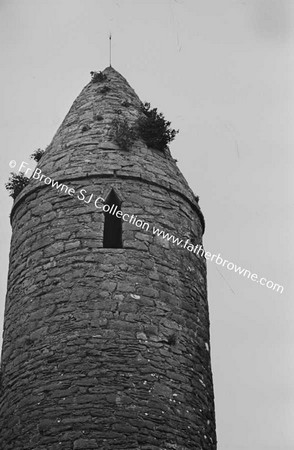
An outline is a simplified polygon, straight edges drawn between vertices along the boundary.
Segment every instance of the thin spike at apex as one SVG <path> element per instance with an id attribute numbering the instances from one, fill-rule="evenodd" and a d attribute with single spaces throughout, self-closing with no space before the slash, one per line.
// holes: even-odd
<path id="1" fill-rule="evenodd" d="M 111 62 L 111 42 L 112 36 L 110 31 L 109 38 L 109 66 L 112 67 Z"/>

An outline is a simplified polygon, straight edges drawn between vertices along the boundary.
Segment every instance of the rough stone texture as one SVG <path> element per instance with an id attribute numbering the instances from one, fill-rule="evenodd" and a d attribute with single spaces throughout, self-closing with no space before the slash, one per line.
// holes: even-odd
<path id="1" fill-rule="evenodd" d="M 67 449 L 216 450 L 213 390 L 210 361 L 209 332 L 205 259 L 167 241 L 152 235 L 152 225 L 157 226 L 184 240 L 190 238 L 194 244 L 202 242 L 204 220 L 195 197 L 168 151 L 164 153 L 150 149 L 138 139 L 128 151 L 122 151 L 113 139 L 112 121 L 118 114 L 134 126 L 140 114 L 141 102 L 123 77 L 112 68 L 106 68 L 107 82 L 89 83 L 79 95 L 38 165 L 44 174 L 77 190 L 73 197 L 33 178 L 15 201 L 11 214 L 12 234 L 2 353 L 0 448 L 4 450 L 44 450 Z M 121 210 L 150 224 L 149 232 L 123 221 L 123 249 L 103 249 L 104 214 L 95 207 L 94 200 L 100 196 L 106 199 L 113 188 L 122 203 Z M 77 198 L 80 189 L 86 189 L 88 198 L 93 193 L 93 200 L 88 203 Z M 107 93 L 100 93 L 104 85 L 111 87 Z M 127 99 L 131 106 L 122 106 Z"/>

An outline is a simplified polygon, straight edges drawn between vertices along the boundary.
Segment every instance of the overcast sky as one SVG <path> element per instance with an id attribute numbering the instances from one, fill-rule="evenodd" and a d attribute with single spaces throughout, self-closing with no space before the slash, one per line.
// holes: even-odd
<path id="1" fill-rule="evenodd" d="M 1 165 L 1 225 L 0 315 L 2 321 L 6 288 L 10 232 L 9 217 L 12 201 L 4 187 L 11 170 L 8 164 L 11 159 L 30 162 L 29 155 L 37 148 L 47 146 L 74 100 L 90 78 L 90 70 L 103 70 L 108 64 L 108 32 L 113 32 L 113 67 L 126 77 L 141 99 L 158 108 L 180 133 L 171 147 L 172 153 L 195 194 L 200 196 L 200 204 L 206 219 L 205 245 L 207 252 L 220 253 L 226 259 L 284 286 L 284 294 L 279 294 L 208 261 L 208 281 L 211 329 L 211 343 L 217 418 L 218 450 L 294 450 L 294 370 L 293 281 L 293 199 L 294 89 L 294 0 L 148 0 L 0 0 Z"/>

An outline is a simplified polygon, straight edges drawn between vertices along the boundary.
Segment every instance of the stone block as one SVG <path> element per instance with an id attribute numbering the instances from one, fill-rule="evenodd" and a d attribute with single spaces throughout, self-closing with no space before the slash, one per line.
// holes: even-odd
<path id="1" fill-rule="evenodd" d="M 81 450 L 98 449 L 96 440 L 92 439 L 78 439 L 74 441 L 74 444 L 73 449 L 76 450 Z"/>

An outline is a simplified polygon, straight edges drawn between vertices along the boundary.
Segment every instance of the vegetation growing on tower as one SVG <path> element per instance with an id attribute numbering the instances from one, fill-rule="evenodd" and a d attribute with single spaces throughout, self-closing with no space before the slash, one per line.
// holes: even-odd
<path id="1" fill-rule="evenodd" d="M 176 135 L 180 131 L 171 128 L 171 121 L 166 121 L 162 113 L 158 113 L 156 108 L 151 109 L 150 103 L 145 102 L 142 108 L 143 115 L 138 120 L 138 131 L 140 136 L 145 142 L 147 146 L 161 151 L 164 151 L 167 146 L 170 142 L 174 140 Z"/>
<path id="2" fill-rule="evenodd" d="M 100 71 L 98 72 L 94 71 L 90 71 L 92 82 L 97 83 L 101 82 L 106 81 L 107 77 L 107 76 Z"/>
<path id="3" fill-rule="evenodd" d="M 11 172 L 11 176 L 10 176 L 8 181 L 5 185 L 6 189 L 9 191 L 9 195 L 14 199 L 16 198 L 23 189 L 29 182 L 29 178 L 25 176 L 23 172 L 21 172 L 18 174 Z"/>
<path id="4" fill-rule="evenodd" d="M 44 150 L 39 148 L 36 150 L 30 155 L 30 158 L 36 161 L 37 162 L 39 162 L 44 153 Z"/>
<path id="5" fill-rule="evenodd" d="M 114 119 L 113 119 L 112 123 L 114 131 L 114 139 L 117 145 L 123 150 L 129 150 L 133 143 L 136 137 L 136 134 L 134 130 L 129 125 L 127 120 L 122 118 L 118 116 Z"/>

